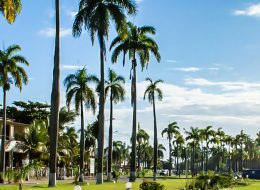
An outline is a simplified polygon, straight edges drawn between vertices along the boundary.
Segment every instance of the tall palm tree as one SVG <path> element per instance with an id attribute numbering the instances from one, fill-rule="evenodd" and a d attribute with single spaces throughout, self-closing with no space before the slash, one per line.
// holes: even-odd
<path id="1" fill-rule="evenodd" d="M 205 166 L 206 173 L 208 170 L 208 155 L 209 145 L 210 141 L 209 140 L 212 135 L 213 137 L 214 131 L 213 129 L 212 131 L 212 126 L 208 126 L 204 129 L 202 129 L 202 134 L 203 138 L 206 142 L 206 162 L 205 164 L 206 168 Z"/>
<path id="2" fill-rule="evenodd" d="M 162 80 L 158 80 L 154 82 L 153 81 L 152 79 L 148 78 L 145 80 L 150 82 L 146 89 L 146 90 L 144 94 L 144 100 L 147 96 L 149 102 L 153 105 L 153 109 L 154 125 L 154 174 L 153 179 L 155 182 L 156 178 L 157 170 L 158 152 L 158 145 L 157 128 L 156 114 L 155 101 L 155 96 L 157 95 L 159 101 L 161 101 L 163 97 L 161 89 L 157 85 L 164 82 Z"/>
<path id="3" fill-rule="evenodd" d="M 22 90 L 23 84 L 27 84 L 28 80 L 28 77 L 25 70 L 24 69 L 20 64 L 24 64 L 24 65 L 28 66 L 29 64 L 25 57 L 24 57 L 16 53 L 20 51 L 21 51 L 21 47 L 18 45 L 11 45 L 5 50 L 0 50 L 0 86 L 2 87 L 3 91 L 3 120 L 2 135 L 1 142 L 0 175 L 0 183 L 3 183 L 3 178 L 5 170 L 5 151 L 4 149 L 6 137 L 6 95 L 7 91 L 9 91 L 12 83 L 21 90 Z"/>
<path id="4" fill-rule="evenodd" d="M 186 135 L 187 133 L 186 140 L 190 140 L 191 142 L 189 143 L 192 148 L 191 164 L 192 176 L 194 176 L 196 172 L 195 171 L 195 166 L 194 168 L 196 161 L 195 154 L 195 150 L 196 148 L 199 144 L 200 139 L 199 130 L 196 126 L 196 128 L 192 127 L 190 127 L 190 131 L 185 131 Z"/>
<path id="5" fill-rule="evenodd" d="M 141 149 L 141 145 L 145 143 L 148 143 L 150 137 L 148 133 L 143 129 L 140 128 L 140 123 L 138 123 L 137 141 L 137 146 L 138 144 L 137 150 L 137 154 L 138 170 L 138 178 L 141 171 L 140 169 L 141 157 L 142 150 Z"/>
<path id="6" fill-rule="evenodd" d="M 123 53 L 123 66 L 125 63 L 125 57 L 127 53 L 132 60 L 132 72 L 131 77 L 132 81 L 131 92 L 132 92 L 131 96 L 131 100 L 133 107 L 133 117 L 132 140 L 131 164 L 130 169 L 130 181 L 135 181 L 136 173 L 136 137 L 137 129 L 136 131 L 137 122 L 136 118 L 137 104 L 137 87 L 136 89 L 137 77 L 136 70 L 137 64 L 136 57 L 138 54 L 142 70 L 147 67 L 150 60 L 150 53 L 154 55 L 159 63 L 161 58 L 159 52 L 159 48 L 157 44 L 149 35 L 150 34 L 155 35 L 155 28 L 148 26 L 138 27 L 128 21 L 127 27 L 127 31 L 124 36 L 120 35 L 115 38 L 111 43 L 110 50 L 114 48 L 112 55 L 112 61 L 113 63 L 117 62 L 118 56 L 119 58 L 120 53 Z"/>
<path id="7" fill-rule="evenodd" d="M 9 23 L 11 24 L 12 23 L 15 21 L 16 17 L 21 11 L 22 7 L 21 0 L 0 0 L 0 13 L 1 11 L 3 15 L 8 22 Z"/>
<path id="8" fill-rule="evenodd" d="M 124 100 L 125 92 L 124 86 L 125 82 L 125 81 L 124 77 L 121 76 L 116 74 L 113 70 L 109 69 L 108 74 L 108 79 L 106 82 L 105 93 L 107 96 L 109 92 L 110 94 L 110 117 L 109 136 L 108 156 L 108 171 L 107 178 L 109 182 L 111 180 L 112 160 L 112 152 L 113 132 L 113 103 L 115 103 L 115 104 Z"/>
<path id="9" fill-rule="evenodd" d="M 96 107 L 96 103 L 94 89 L 90 88 L 89 83 L 93 82 L 97 84 L 98 84 L 99 81 L 97 77 L 93 75 L 89 75 L 84 67 L 83 69 L 79 70 L 74 74 L 71 74 L 66 77 L 64 81 L 64 86 L 66 86 L 66 101 L 68 108 L 74 98 L 75 108 L 78 114 L 80 110 L 81 118 L 81 126 L 80 147 L 80 174 L 79 181 L 83 183 L 84 175 L 83 169 L 84 165 L 84 152 L 85 148 L 84 131 L 84 105 L 95 113 Z"/>
<path id="10" fill-rule="evenodd" d="M 242 129 L 239 134 L 238 133 L 237 138 L 239 143 L 240 149 L 239 153 L 240 151 L 239 156 L 240 154 L 239 158 L 240 157 L 239 171 L 242 172 L 243 168 L 243 146 L 245 142 L 248 137 L 244 132 Z"/>
<path id="11" fill-rule="evenodd" d="M 59 120 L 60 98 L 60 0 L 55 0 L 56 26 L 55 33 L 56 31 L 55 38 L 55 47 L 54 58 L 53 79 L 51 97 L 51 106 L 50 127 L 50 155 L 49 166 L 50 170 L 49 177 L 49 182 L 48 186 L 51 187 L 55 187 L 56 185 L 56 177 L 57 149 L 58 136 L 59 126 Z"/>
<path id="12" fill-rule="evenodd" d="M 165 134 L 167 134 L 167 138 L 169 142 L 169 161 L 170 165 L 169 170 L 169 176 L 171 176 L 172 166 L 172 154 L 171 156 L 172 150 L 172 140 L 173 136 L 179 133 L 179 127 L 177 123 L 178 122 L 173 122 L 169 124 L 167 128 L 165 128 L 161 133 L 163 138 L 164 133 Z"/>
<path id="13" fill-rule="evenodd" d="M 116 29 L 121 35 L 124 30 L 126 22 L 126 18 L 125 11 L 128 15 L 132 15 L 136 13 L 136 7 L 135 3 L 131 0 L 95 0 L 97 1 L 89 0 L 80 0 L 78 13 L 76 14 L 75 19 L 73 26 L 73 36 L 78 37 L 81 35 L 83 26 L 90 32 L 91 40 L 93 45 L 95 37 L 96 35 L 99 41 L 100 51 L 100 85 L 99 108 L 99 124 L 98 147 L 98 153 L 97 176 L 97 184 L 103 184 L 103 166 L 104 144 L 104 117 L 105 95 L 105 86 L 104 67 L 104 60 L 106 52 L 106 48 L 105 41 L 108 36 L 110 25 L 111 20 L 115 23 Z"/>

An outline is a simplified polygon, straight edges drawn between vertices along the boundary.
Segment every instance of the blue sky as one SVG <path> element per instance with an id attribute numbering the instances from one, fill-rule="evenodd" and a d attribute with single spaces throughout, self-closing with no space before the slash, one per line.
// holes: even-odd
<path id="1" fill-rule="evenodd" d="M 139 13 L 134 17 L 128 19 L 138 25 L 152 25 L 158 30 L 155 38 L 159 45 L 162 58 L 161 63 L 157 64 L 155 60 L 151 61 L 148 70 L 141 72 L 139 66 L 138 77 L 138 120 L 143 128 L 149 131 L 151 137 L 153 133 L 152 114 L 152 107 L 142 99 L 146 83 L 142 81 L 148 76 L 154 79 L 162 78 L 165 84 L 161 86 L 165 99 L 157 104 L 158 127 L 160 131 L 167 126 L 169 122 L 176 121 L 180 124 L 181 128 L 193 126 L 201 128 L 211 124 L 216 128 L 221 127 L 228 133 L 234 135 L 242 129 L 247 133 L 253 136 L 259 131 L 260 115 L 260 81 L 259 77 L 260 63 L 260 1 L 234 0 L 213 0 L 209 1 L 201 0 L 194 1 L 190 0 L 138 0 Z M 30 66 L 26 69 L 30 78 L 30 83 L 23 89 L 22 93 L 13 88 L 8 93 L 8 102 L 9 106 L 14 100 L 28 100 L 50 102 L 54 47 L 54 1 L 50 0 L 38 1 L 23 1 L 23 10 L 14 24 L 10 26 L 1 16 L 0 23 L 0 42 L 6 46 L 13 44 L 19 44 L 23 49 L 22 53 L 30 61 Z M 61 79 L 85 65 L 90 73 L 99 75 L 99 49 L 97 43 L 92 47 L 88 33 L 84 32 L 80 38 L 73 38 L 71 34 L 71 27 L 73 23 L 73 16 L 77 10 L 78 0 L 61 0 Z M 113 66 L 110 61 L 110 52 L 107 56 L 106 68 L 111 67 L 126 78 L 128 95 L 126 101 L 115 106 L 115 130 L 119 131 L 114 138 L 129 142 L 131 133 L 131 120 L 132 114 L 129 97 L 129 79 L 130 63 L 123 68 L 121 60 Z M 116 35 L 112 26 L 107 46 Z M 93 120 L 91 113 L 87 113 L 85 121 L 89 122 Z M 65 101 L 65 91 L 62 85 L 62 106 Z M 160 143 L 166 143 L 163 139 L 159 138 Z M 108 106 L 105 113 L 108 117 Z"/>

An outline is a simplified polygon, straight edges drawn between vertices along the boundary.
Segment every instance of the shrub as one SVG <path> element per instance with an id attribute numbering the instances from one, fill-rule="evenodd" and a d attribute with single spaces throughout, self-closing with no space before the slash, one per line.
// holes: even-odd
<path id="1" fill-rule="evenodd" d="M 159 184 L 161 183 L 153 182 L 142 182 L 144 183 L 140 184 L 140 190 L 163 190 L 165 189 L 164 185 Z"/>

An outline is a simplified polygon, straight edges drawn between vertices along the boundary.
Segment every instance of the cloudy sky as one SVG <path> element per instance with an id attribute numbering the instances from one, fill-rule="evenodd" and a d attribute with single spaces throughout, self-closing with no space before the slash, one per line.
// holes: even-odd
<path id="1" fill-rule="evenodd" d="M 198 127 L 202 128 L 211 124 L 215 128 L 222 127 L 227 133 L 234 135 L 242 129 L 247 133 L 253 136 L 260 130 L 260 79 L 259 75 L 260 65 L 260 1 L 236 0 L 213 0 L 209 1 L 201 0 L 194 1 L 190 0 L 137 0 L 139 12 L 137 16 L 128 19 L 138 25 L 152 25 L 158 30 L 155 38 L 159 45 L 162 58 L 161 63 L 152 60 L 147 70 L 142 73 L 138 65 L 138 122 L 153 136 L 153 122 L 151 105 L 142 99 L 146 85 L 145 78 L 150 77 L 154 79 L 164 79 L 164 84 L 160 86 L 164 94 L 163 102 L 157 102 L 157 116 L 159 132 L 167 126 L 169 122 L 177 121 L 181 128 Z M 26 56 L 31 65 L 27 69 L 31 82 L 23 89 L 22 93 L 13 88 L 8 94 L 8 102 L 9 106 L 15 100 L 50 102 L 54 47 L 54 0 L 41 0 L 31 1 L 23 1 L 23 10 L 14 24 L 10 26 L 1 16 L 0 23 L 0 42 L 6 47 L 12 44 L 19 44 L 23 49 L 22 54 Z M 71 34 L 71 28 L 78 4 L 78 0 L 61 0 L 61 76 L 62 80 L 69 74 L 84 66 L 93 74 L 99 75 L 99 51 L 97 43 L 92 47 L 88 33 L 84 32 L 80 38 L 73 38 Z M 123 68 L 121 60 L 116 64 L 112 65 L 110 59 L 110 53 L 107 53 L 106 69 L 110 67 L 125 77 L 127 82 L 126 88 L 128 92 L 126 101 L 115 106 L 115 134 L 115 139 L 129 142 L 131 133 L 132 111 L 130 104 L 129 93 L 130 87 L 129 82 L 130 62 Z M 107 46 L 116 35 L 112 26 Z M 86 113 L 86 122 L 91 122 L 94 117 L 91 113 Z M 65 101 L 65 91 L 62 85 L 62 106 Z M 160 142 L 166 144 L 166 141 L 159 137 Z M 106 115 L 108 120 L 109 113 L 107 106 Z"/>

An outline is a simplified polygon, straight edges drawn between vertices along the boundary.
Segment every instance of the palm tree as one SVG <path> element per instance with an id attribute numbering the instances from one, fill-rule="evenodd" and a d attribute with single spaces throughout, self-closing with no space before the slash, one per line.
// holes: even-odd
<path id="1" fill-rule="evenodd" d="M 96 76 L 88 74 L 85 68 L 82 69 L 77 71 L 75 74 L 71 74 L 66 77 L 64 81 L 64 86 L 66 86 L 66 102 L 68 107 L 69 107 L 72 101 L 72 99 L 74 99 L 75 107 L 77 114 L 80 110 L 81 118 L 81 126 L 80 147 L 80 174 L 79 181 L 83 183 L 84 174 L 83 170 L 84 164 L 84 153 L 85 147 L 84 149 L 85 144 L 84 135 L 84 105 L 95 113 L 96 107 L 96 103 L 94 90 L 93 89 L 89 87 L 89 83 L 92 82 L 98 84 L 99 81 Z"/>
<path id="2" fill-rule="evenodd" d="M 179 154 L 180 150 L 179 152 L 181 146 L 183 145 L 185 141 L 184 140 L 183 135 L 182 135 L 179 133 L 178 132 L 175 136 L 175 140 L 177 153 L 177 166 L 176 164 L 177 168 L 177 176 L 178 174 L 180 179 L 180 174 L 179 159 Z"/>
<path id="3" fill-rule="evenodd" d="M 208 170 L 208 155 L 209 145 L 210 141 L 209 140 L 212 135 L 213 137 L 214 131 L 213 129 L 212 131 L 212 126 L 208 126 L 204 129 L 202 129 L 202 134 L 203 138 L 206 142 L 206 162 L 205 166 L 207 167 L 205 167 L 206 173 Z"/>
<path id="4" fill-rule="evenodd" d="M 0 50 L 0 86 L 2 87 L 3 91 L 3 126 L 2 131 L 1 146 L 1 150 L 0 177 L 0 183 L 4 183 L 3 178 L 5 170 L 5 150 L 4 150 L 6 135 L 6 95 L 7 91 L 9 91 L 12 83 L 14 82 L 15 86 L 22 90 L 23 84 L 27 84 L 28 80 L 28 77 L 25 70 L 24 69 L 19 63 L 23 64 L 27 66 L 29 65 L 29 64 L 25 57 L 22 56 L 18 54 L 15 54 L 19 51 L 21 51 L 21 47 L 18 45 L 11 45 L 5 50 Z"/>
<path id="5" fill-rule="evenodd" d="M 132 69 L 133 73 L 131 75 L 132 82 L 131 91 L 132 92 L 131 96 L 131 100 L 133 107 L 133 117 L 132 140 L 131 164 L 130 169 L 130 181 L 135 181 L 136 173 L 136 159 L 135 161 L 136 155 L 136 128 L 137 122 L 136 118 L 137 104 L 137 93 L 136 82 L 137 84 L 136 65 L 137 67 L 136 55 L 138 55 L 141 63 L 142 70 L 147 67 L 150 60 L 150 52 L 154 55 L 159 63 L 161 58 L 159 52 L 159 48 L 155 41 L 147 35 L 150 34 L 155 35 L 155 28 L 148 26 L 138 27 L 129 22 L 128 21 L 127 27 L 128 25 L 127 32 L 123 37 L 120 35 L 115 38 L 111 43 L 110 50 L 114 48 L 112 55 L 112 61 L 113 63 L 117 62 L 118 56 L 119 58 L 120 53 L 123 53 L 123 66 L 125 63 L 125 57 L 128 52 L 130 59 L 132 59 Z"/>
<path id="6" fill-rule="evenodd" d="M 190 131 L 185 131 L 185 132 L 187 135 L 186 140 L 191 140 L 191 142 L 189 143 L 192 148 L 191 164 L 192 176 L 194 176 L 196 172 L 195 171 L 195 166 L 194 168 L 196 161 L 195 154 L 195 150 L 199 143 L 200 137 L 199 133 L 199 129 L 196 127 L 197 128 L 191 127 L 190 126 Z"/>
<path id="7" fill-rule="evenodd" d="M 22 7 L 21 0 L 1 0 L 0 3 L 0 10 L 5 18 L 10 24 L 14 22 L 16 18 L 16 17 L 21 11 Z"/>
<path id="8" fill-rule="evenodd" d="M 55 187 L 56 185 L 56 174 L 57 152 L 57 146 L 59 126 L 59 118 L 60 96 L 60 0 L 55 0 L 56 25 L 55 43 L 54 62 L 53 75 L 53 79 L 51 97 L 51 106 L 50 127 L 50 155 L 49 166 L 50 170 L 49 177 L 49 182 L 48 186 L 51 187 Z"/>
<path id="9" fill-rule="evenodd" d="M 155 101 L 155 97 L 157 93 L 158 100 L 161 101 L 163 96 L 160 88 L 158 88 L 158 84 L 163 83 L 163 81 L 162 80 L 158 80 L 154 82 L 149 78 L 148 78 L 145 80 L 150 82 L 150 83 L 147 87 L 145 92 L 144 95 L 144 100 L 147 96 L 149 102 L 153 105 L 153 109 L 154 125 L 154 175 L 153 180 L 156 181 L 157 168 L 158 154 L 158 145 L 157 128 L 156 114 Z"/>
<path id="10" fill-rule="evenodd" d="M 168 127 L 163 130 L 161 134 L 162 134 L 162 138 L 165 133 L 167 134 L 167 138 L 169 142 L 169 161 L 170 165 L 169 172 L 169 176 L 171 176 L 172 166 L 172 155 L 171 157 L 172 149 L 172 139 L 174 135 L 174 134 L 178 134 L 179 132 L 179 127 L 177 123 L 178 122 L 173 122 L 169 124 Z"/>
<path id="11" fill-rule="evenodd" d="M 140 167 L 141 157 L 142 150 L 141 149 L 141 145 L 145 143 L 148 143 L 150 137 L 148 133 L 143 129 L 140 128 L 140 123 L 138 123 L 137 141 L 138 146 L 137 149 L 137 154 L 138 170 L 138 178 L 141 171 Z"/>
<path id="12" fill-rule="evenodd" d="M 239 143 L 240 149 L 240 158 L 239 171 L 242 172 L 243 168 L 243 145 L 248 137 L 244 132 L 242 129 L 239 134 L 238 133 L 237 138 Z"/>
<path id="13" fill-rule="evenodd" d="M 163 144 L 158 144 L 158 157 L 159 159 L 163 159 L 164 155 L 164 151 L 166 151 L 166 149 Z"/>
<path id="14" fill-rule="evenodd" d="M 112 152 L 113 132 L 113 103 L 115 103 L 115 104 L 124 100 L 125 92 L 124 86 L 125 82 L 125 81 L 124 77 L 117 75 L 113 70 L 109 69 L 108 74 L 108 79 L 106 82 L 105 92 L 106 96 L 109 92 L 110 94 L 110 118 L 109 137 L 108 157 L 108 169 L 107 180 L 109 181 L 111 180 L 112 160 Z"/>
<path id="15" fill-rule="evenodd" d="M 124 31 L 126 20 L 125 12 L 130 15 L 136 14 L 136 6 L 132 0 L 112 0 L 114 1 L 108 0 L 97 1 L 89 0 L 80 0 L 78 13 L 76 15 L 75 20 L 73 26 L 73 36 L 78 38 L 81 34 L 83 25 L 90 32 L 91 40 L 93 45 L 96 34 L 99 41 L 100 51 L 100 85 L 99 108 L 99 121 L 98 150 L 97 178 L 97 184 L 103 184 L 103 166 L 104 144 L 104 117 L 105 95 L 105 90 L 104 83 L 105 85 L 104 68 L 104 59 L 106 52 L 105 39 L 108 38 L 108 35 L 110 27 L 110 18 L 115 24 L 116 30 L 121 33 Z"/>

